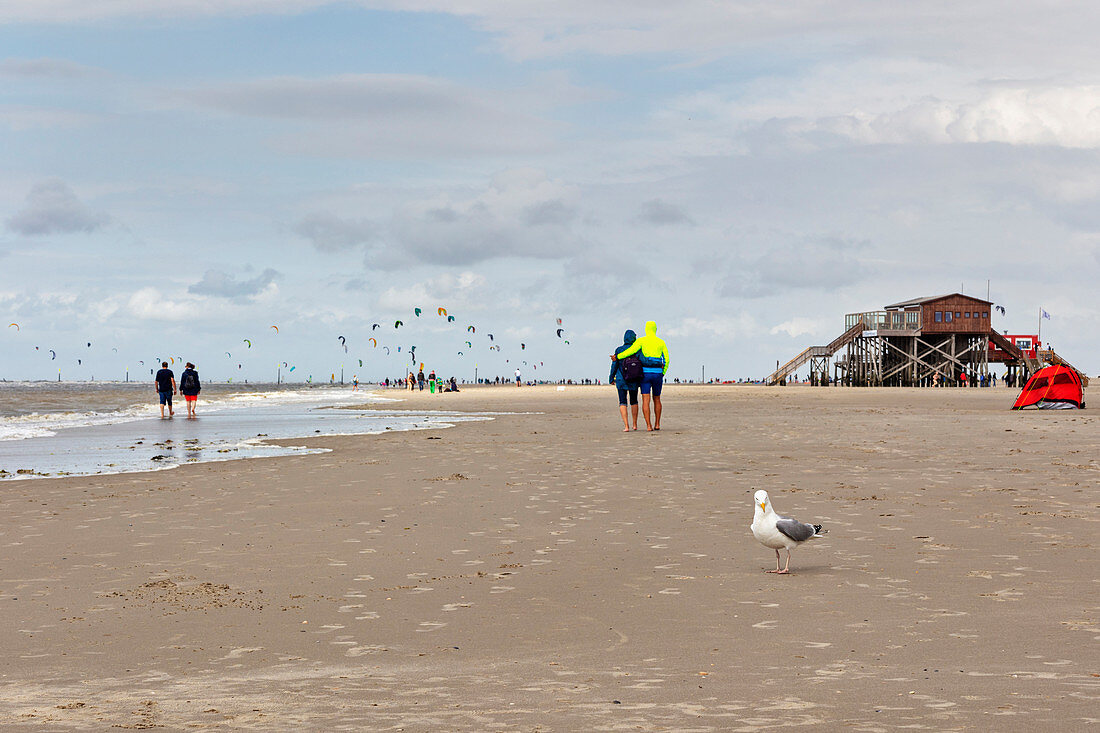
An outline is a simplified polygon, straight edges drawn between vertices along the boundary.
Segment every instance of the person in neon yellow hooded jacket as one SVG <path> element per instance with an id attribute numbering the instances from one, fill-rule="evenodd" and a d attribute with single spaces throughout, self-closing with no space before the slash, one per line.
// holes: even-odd
<path id="1" fill-rule="evenodd" d="M 616 359 L 623 359 L 640 351 L 644 372 L 667 374 L 669 363 L 669 353 L 665 341 L 657 336 L 657 323 L 651 320 L 646 322 L 644 336 L 635 340 L 634 344 L 616 355 Z"/>
<path id="2" fill-rule="evenodd" d="M 645 325 L 645 336 L 638 339 L 631 346 L 615 355 L 611 358 L 620 360 L 640 352 L 639 358 L 643 368 L 643 378 L 640 386 L 642 402 L 642 413 L 647 425 L 647 431 L 659 431 L 662 413 L 661 393 L 664 373 L 666 373 L 670 362 L 666 343 L 656 335 L 657 326 L 655 321 L 647 321 Z M 653 406 L 653 421 L 650 416 L 650 407 L 651 395 Z"/>

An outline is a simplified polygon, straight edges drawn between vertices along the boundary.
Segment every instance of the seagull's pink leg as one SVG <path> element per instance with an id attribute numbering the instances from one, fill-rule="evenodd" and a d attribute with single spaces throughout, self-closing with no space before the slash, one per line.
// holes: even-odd
<path id="1" fill-rule="evenodd" d="M 775 571 L 779 574 L 789 574 L 790 551 L 791 550 L 787 549 L 787 555 L 785 567 L 781 570 Z M 777 549 L 777 560 L 779 554 Z"/>
<path id="2" fill-rule="evenodd" d="M 765 571 L 768 573 L 782 573 L 780 566 L 781 559 L 780 558 L 780 552 L 777 548 L 775 551 L 777 563 L 777 566 L 775 570 Z"/>

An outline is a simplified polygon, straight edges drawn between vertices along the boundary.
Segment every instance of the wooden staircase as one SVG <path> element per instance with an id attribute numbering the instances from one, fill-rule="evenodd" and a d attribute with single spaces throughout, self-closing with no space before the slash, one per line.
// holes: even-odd
<path id="1" fill-rule="evenodd" d="M 765 384 L 774 385 L 785 379 L 812 358 L 817 357 L 830 357 L 862 333 L 864 329 L 863 322 L 858 322 L 826 346 L 812 346 L 805 349 L 766 378 Z"/>

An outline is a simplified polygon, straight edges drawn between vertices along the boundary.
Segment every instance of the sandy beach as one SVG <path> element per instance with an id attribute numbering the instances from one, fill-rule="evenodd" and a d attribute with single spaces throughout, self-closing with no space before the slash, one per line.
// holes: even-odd
<path id="1" fill-rule="evenodd" d="M 307 730 L 754 731 L 825 725 L 825 730 L 1081 730 L 1100 722 L 1100 578 L 1096 566 L 1100 526 L 1100 432 L 1094 410 L 1010 413 L 1014 389 L 933 390 L 671 385 L 661 433 L 622 433 L 613 390 L 607 387 L 472 388 L 455 395 L 404 394 L 406 407 L 513 413 L 452 428 L 309 440 L 329 453 L 182 466 L 174 471 L 5 483 L 2 496 L 0 718 L 5 726 L 47 730 L 120 728 Z M 825 525 L 830 533 L 793 552 L 790 577 L 765 574 L 776 558 L 751 537 L 752 491 L 764 488 L 780 513 Z"/>

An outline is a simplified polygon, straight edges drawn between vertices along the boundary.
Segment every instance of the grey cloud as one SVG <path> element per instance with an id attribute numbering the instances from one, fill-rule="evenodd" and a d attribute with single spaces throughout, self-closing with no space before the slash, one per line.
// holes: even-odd
<path id="1" fill-rule="evenodd" d="M 464 156 L 474 154 L 505 154 L 546 149 L 551 143 L 557 124 L 530 114 L 517 93 L 468 87 L 445 80 L 415 75 L 391 74 L 353 74 L 318 78 L 282 77 L 204 87 L 178 93 L 189 104 L 236 115 L 307 123 L 311 128 L 276 135 L 271 143 L 285 151 L 334 156 L 355 155 L 398 157 L 425 155 Z"/>
<path id="2" fill-rule="evenodd" d="M 207 295 L 237 300 L 245 300 L 258 294 L 270 285 L 281 276 L 278 272 L 268 267 L 257 277 L 247 280 L 238 281 L 232 276 L 218 270 L 211 269 L 206 271 L 202 279 L 188 288 L 189 293 L 200 295 Z"/>
<path id="3" fill-rule="evenodd" d="M 767 247 L 760 255 L 742 255 L 740 261 L 718 285 L 718 294 L 729 297 L 755 298 L 782 295 L 791 291 L 816 289 L 825 290 L 834 289 L 859 282 L 870 274 L 870 268 L 855 254 L 866 247 L 866 242 L 848 242 L 836 239 L 823 239 L 815 241 Z"/>
<path id="4" fill-rule="evenodd" d="M 55 79 L 59 80 L 76 79 L 100 75 L 104 73 L 101 69 L 80 64 L 63 59 L 45 58 L 29 59 L 9 58 L 0 60 L 0 77 L 31 79 L 39 80 L 44 79 Z"/>
<path id="5" fill-rule="evenodd" d="M 569 187 L 547 179 L 542 172 L 532 169 L 513 169 L 496 174 L 486 189 L 472 198 L 457 200 L 444 196 L 421 202 L 405 204 L 396 211 L 388 224 L 385 241 L 374 241 L 368 245 L 366 263 L 368 267 L 390 269 L 422 263 L 440 266 L 469 265 L 493 259 L 514 258 L 549 260 L 566 258 L 584 249 L 581 237 L 573 225 L 574 210 L 567 202 L 573 194 Z"/>
<path id="6" fill-rule="evenodd" d="M 22 235 L 31 236 L 80 232 L 93 232 L 108 222 L 108 217 L 93 211 L 80 201 L 75 194 L 64 182 L 55 179 L 36 184 L 28 194 L 23 208 L 7 220 L 8 228 Z"/>
<path id="7" fill-rule="evenodd" d="M 444 223 L 451 223 L 459 221 L 459 214 L 452 208 L 448 207 L 431 209 L 426 212 L 426 219 L 433 222 Z"/>
<path id="8" fill-rule="evenodd" d="M 331 213 L 317 212 L 304 217 L 292 227 L 293 231 L 303 237 L 310 240 L 319 251 L 333 253 L 353 248 L 372 240 L 376 235 L 376 226 L 367 219 L 342 219 Z"/>
<path id="9" fill-rule="evenodd" d="M 391 243 L 372 245 L 368 251 L 367 265 L 389 269 L 413 262 L 428 262 L 438 265 L 468 265 L 495 258 L 512 257 L 543 259 L 556 259 L 577 251 L 581 245 L 569 230 L 529 224 L 525 215 L 498 214 L 479 201 L 463 210 L 452 207 L 435 208 L 420 212 L 406 210 L 398 213 L 393 222 Z"/>
<path id="10" fill-rule="evenodd" d="M 657 226 L 692 224 L 692 220 L 682 208 L 678 206 L 659 199 L 653 199 L 643 203 L 638 218 L 642 222 Z"/>
<path id="11" fill-rule="evenodd" d="M 523 223 L 529 226 L 564 225 L 569 223 L 576 218 L 576 210 L 559 199 L 543 202 L 529 206 L 523 211 L 522 218 Z"/>
<path id="12" fill-rule="evenodd" d="M 350 292 L 359 292 L 365 290 L 367 286 L 367 282 L 361 278 L 352 278 L 345 282 L 343 286 L 343 289 Z"/>

